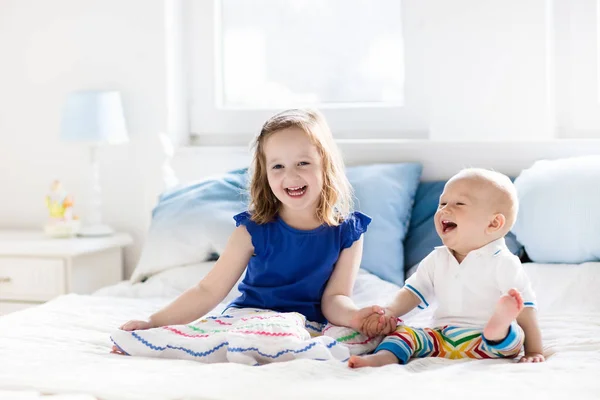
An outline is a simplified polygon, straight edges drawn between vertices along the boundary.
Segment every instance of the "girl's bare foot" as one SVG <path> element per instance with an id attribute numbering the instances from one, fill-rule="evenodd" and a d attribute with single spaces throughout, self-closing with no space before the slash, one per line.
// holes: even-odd
<path id="1" fill-rule="evenodd" d="M 120 348 L 115 345 L 113 345 L 112 348 L 111 353 L 116 354 L 125 355 L 125 354 Z"/>
<path id="2" fill-rule="evenodd" d="M 501 297 L 498 302 L 494 313 L 486 325 L 483 331 L 484 338 L 490 341 L 502 341 L 508 334 L 510 325 L 516 318 L 524 307 L 523 299 L 520 293 L 515 289 L 510 289 L 509 292 Z"/>
<path id="3" fill-rule="evenodd" d="M 386 350 L 382 350 L 374 354 L 363 356 L 351 356 L 348 362 L 348 366 L 351 368 L 374 367 L 384 366 L 390 364 L 397 364 L 399 361 L 397 357 L 392 353 Z"/>

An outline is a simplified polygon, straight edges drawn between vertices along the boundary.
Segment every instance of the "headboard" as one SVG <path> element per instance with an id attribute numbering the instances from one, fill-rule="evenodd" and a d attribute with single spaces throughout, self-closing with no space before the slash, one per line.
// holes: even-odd
<path id="1" fill-rule="evenodd" d="M 579 139 L 575 140 L 561 139 L 559 140 L 508 142 L 446 142 L 423 140 L 340 140 L 338 145 L 342 151 L 346 165 L 356 165 L 374 163 L 391 163 L 412 161 L 421 162 L 423 166 L 422 180 L 438 180 L 447 179 L 463 167 L 475 167 L 490 168 L 514 177 L 538 160 L 587 155 L 600 155 L 600 139 Z M 250 151 L 248 147 L 186 147 L 178 150 L 172 161 L 172 166 L 180 182 L 193 181 L 234 169 L 248 166 L 250 162 Z"/>

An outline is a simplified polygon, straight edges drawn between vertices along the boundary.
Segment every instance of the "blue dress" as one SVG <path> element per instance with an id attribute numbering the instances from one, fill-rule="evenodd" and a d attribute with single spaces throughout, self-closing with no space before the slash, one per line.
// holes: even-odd
<path id="1" fill-rule="evenodd" d="M 321 310 L 321 299 L 332 272 L 342 250 L 351 246 L 367 229 L 371 218 L 359 212 L 354 212 L 338 226 L 322 225 L 312 230 L 298 230 L 288 225 L 280 218 L 265 224 L 258 224 L 250 219 L 250 213 L 244 212 L 234 216 L 236 226 L 244 225 L 251 236 L 254 249 L 254 254 L 248 264 L 245 277 L 238 287 L 241 294 L 228 307 L 267 309 L 282 312 L 297 312 L 302 314 L 310 321 L 325 323 L 326 320 Z"/>

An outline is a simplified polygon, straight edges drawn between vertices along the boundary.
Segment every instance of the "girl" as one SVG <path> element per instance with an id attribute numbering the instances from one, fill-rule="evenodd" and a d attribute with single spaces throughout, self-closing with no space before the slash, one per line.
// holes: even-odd
<path id="1" fill-rule="evenodd" d="M 298 316 L 302 317 L 302 330 L 312 330 L 312 337 L 320 334 L 326 322 L 360 331 L 362 321 L 371 314 L 384 314 L 379 306 L 358 309 L 350 298 L 361 260 L 364 233 L 371 220 L 367 215 L 351 211 L 351 189 L 343 170 L 343 162 L 324 117 L 315 110 L 293 109 L 275 115 L 266 122 L 255 141 L 250 188 L 250 210 L 234 216 L 236 227 L 218 261 L 204 279 L 145 321 L 130 321 L 121 326 L 121 331 L 132 331 L 190 323 L 205 315 L 222 301 L 247 267 L 246 275 L 239 286 L 240 296 L 231 303 L 225 312 L 230 319 L 212 327 L 216 320 L 208 318 L 199 322 L 209 323 L 200 329 L 203 338 L 225 335 L 221 339 L 231 348 L 232 338 L 222 326 L 227 325 L 230 332 L 264 334 L 266 329 L 277 330 L 269 333 L 270 337 L 291 335 L 311 339 L 302 332 L 294 331 Z M 232 322 L 247 323 L 252 319 L 273 321 L 290 316 L 289 312 L 296 320 L 273 329 L 274 324 L 263 324 L 258 331 L 253 324 L 241 328 Z M 114 351 L 131 354 L 113 335 Z M 152 345 L 167 351 L 177 351 L 176 346 L 164 343 Z M 200 360 L 206 362 L 232 360 L 226 353 L 222 356 Z M 287 353 L 300 354 L 295 350 Z"/>

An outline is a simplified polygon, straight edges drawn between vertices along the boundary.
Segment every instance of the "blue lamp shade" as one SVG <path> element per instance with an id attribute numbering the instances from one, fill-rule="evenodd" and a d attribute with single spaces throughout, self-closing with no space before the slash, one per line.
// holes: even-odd
<path id="1" fill-rule="evenodd" d="M 61 130 L 61 140 L 99 144 L 118 144 L 128 142 L 128 137 L 120 93 L 115 91 L 80 91 L 69 94 L 63 110 Z"/>

